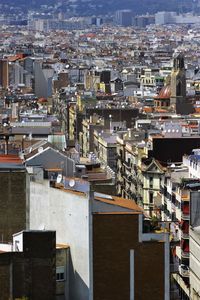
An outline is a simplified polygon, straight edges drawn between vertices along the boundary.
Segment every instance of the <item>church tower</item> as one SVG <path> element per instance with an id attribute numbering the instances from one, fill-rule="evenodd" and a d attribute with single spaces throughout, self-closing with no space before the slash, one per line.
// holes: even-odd
<path id="1" fill-rule="evenodd" d="M 177 113 L 185 113 L 181 111 L 184 107 L 186 102 L 186 79 L 185 70 L 184 59 L 183 55 L 180 53 L 174 57 L 172 73 L 171 74 L 171 90 L 170 105 L 174 108 Z"/>

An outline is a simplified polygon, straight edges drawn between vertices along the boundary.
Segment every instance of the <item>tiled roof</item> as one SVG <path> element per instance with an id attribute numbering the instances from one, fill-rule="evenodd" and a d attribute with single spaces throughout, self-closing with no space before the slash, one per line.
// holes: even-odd
<path id="1" fill-rule="evenodd" d="M 22 160 L 16 155 L 0 155 L 0 164 L 3 163 L 14 164 L 12 163 L 17 164 L 22 164 Z"/>
<path id="2" fill-rule="evenodd" d="M 139 213 L 143 213 L 143 212 L 142 208 L 137 205 L 134 200 L 131 200 L 120 197 L 112 196 L 112 199 L 113 200 L 100 197 L 95 197 L 95 200 L 103 202 L 108 204 L 115 205 L 125 208 L 127 208 L 134 211 L 135 212 Z"/>
<path id="3" fill-rule="evenodd" d="M 16 155 L 0 155 L 0 169 L 24 169 L 24 165 L 22 164 L 22 160 Z"/>

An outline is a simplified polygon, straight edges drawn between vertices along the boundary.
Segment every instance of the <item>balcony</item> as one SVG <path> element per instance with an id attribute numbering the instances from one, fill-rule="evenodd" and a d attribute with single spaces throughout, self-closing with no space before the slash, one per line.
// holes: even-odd
<path id="1" fill-rule="evenodd" d="M 131 165 L 126 161 L 124 161 L 123 164 L 127 169 L 131 170 Z"/>
<path id="2" fill-rule="evenodd" d="M 141 185 L 143 188 L 143 180 L 141 178 L 137 177 L 139 179 L 137 181 L 139 185 Z"/>
<path id="3" fill-rule="evenodd" d="M 131 195 L 130 193 L 132 199 L 136 200 L 137 198 L 137 197 L 136 193 L 132 192 L 131 191 Z"/>
<path id="4" fill-rule="evenodd" d="M 189 239 L 189 233 L 187 233 L 181 232 L 181 238 L 185 239 Z"/>
<path id="5" fill-rule="evenodd" d="M 189 213 L 182 213 L 181 218 L 183 220 L 190 220 L 190 216 Z"/>
<path id="6" fill-rule="evenodd" d="M 164 195 L 164 188 L 162 187 L 160 187 L 160 194 L 163 195 Z"/>
<path id="7" fill-rule="evenodd" d="M 176 246 L 176 255 L 181 261 L 181 250 L 180 246 Z"/>
<path id="8" fill-rule="evenodd" d="M 129 176 L 126 176 L 124 177 L 126 182 L 129 184 L 131 184 L 131 180 Z"/>
<path id="9" fill-rule="evenodd" d="M 181 199 L 184 203 L 185 201 L 188 202 L 189 200 L 189 194 L 183 194 L 181 197 Z"/>
<path id="10" fill-rule="evenodd" d="M 189 245 L 189 240 L 185 239 L 181 239 L 181 244 L 180 242 L 181 250 L 181 254 L 182 258 L 189 258 L 189 250 L 190 252 Z"/>
<path id="11" fill-rule="evenodd" d="M 181 215 L 181 210 L 178 208 L 176 208 L 176 218 L 180 221 L 181 221 L 182 213 Z"/>
<path id="12" fill-rule="evenodd" d="M 179 272 L 182 277 L 189 277 L 190 274 L 189 267 L 183 264 L 182 263 L 179 267 Z"/>
<path id="13" fill-rule="evenodd" d="M 131 180 L 134 185 L 136 186 L 137 185 L 137 181 L 135 177 L 131 176 Z"/>
<path id="14" fill-rule="evenodd" d="M 116 184 L 121 185 L 119 184 L 123 183 L 123 180 L 119 180 L 119 178 L 116 183 Z"/>
<path id="15" fill-rule="evenodd" d="M 173 278 L 178 285 L 179 287 L 180 285 L 181 290 L 183 290 L 185 294 L 186 294 L 188 298 L 186 299 L 189 299 L 190 293 L 188 283 L 187 285 L 184 279 L 188 279 L 186 278 L 182 279 L 184 278 L 179 274 L 181 273 L 175 273 L 174 275 L 173 273 Z M 175 300 L 180 299 L 181 298 L 177 297 L 175 298 L 171 298 Z"/>
<path id="16" fill-rule="evenodd" d="M 183 250 L 181 252 L 181 256 L 182 258 L 186 258 L 187 259 L 188 258 L 189 260 L 189 252 L 187 252 Z"/>
<path id="17" fill-rule="evenodd" d="M 182 219 L 185 220 L 189 220 L 190 218 L 190 214 L 189 203 L 182 203 L 181 207 L 182 215 Z"/>

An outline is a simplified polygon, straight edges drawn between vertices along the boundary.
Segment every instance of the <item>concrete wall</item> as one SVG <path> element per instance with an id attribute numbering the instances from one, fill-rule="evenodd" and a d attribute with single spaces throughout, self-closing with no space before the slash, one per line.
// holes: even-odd
<path id="1" fill-rule="evenodd" d="M 70 192 L 54 188 L 50 188 L 47 180 L 42 183 L 32 182 L 30 184 L 30 229 L 37 229 L 56 230 L 57 243 L 70 244 L 71 262 L 69 270 L 70 283 L 69 298 L 75 300 L 89 300 L 89 285 L 90 280 L 89 275 L 89 205 L 88 196 L 74 192 Z"/>

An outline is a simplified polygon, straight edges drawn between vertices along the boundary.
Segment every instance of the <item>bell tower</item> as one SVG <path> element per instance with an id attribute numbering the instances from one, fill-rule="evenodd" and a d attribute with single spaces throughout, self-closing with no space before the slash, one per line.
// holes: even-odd
<path id="1" fill-rule="evenodd" d="M 170 105 L 174 107 L 177 113 L 182 113 L 177 111 L 180 111 L 182 105 L 183 107 L 186 102 L 186 80 L 185 69 L 184 58 L 182 54 L 180 53 L 174 57 L 173 63 L 173 67 L 171 75 L 171 90 Z"/>

